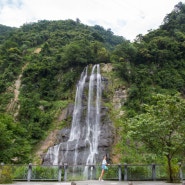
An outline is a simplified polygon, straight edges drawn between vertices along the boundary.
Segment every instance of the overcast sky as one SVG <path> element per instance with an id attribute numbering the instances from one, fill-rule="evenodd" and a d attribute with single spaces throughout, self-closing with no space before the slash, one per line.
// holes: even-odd
<path id="1" fill-rule="evenodd" d="M 175 5 L 181 2 L 185 3 L 185 0 L 0 0 L 0 24 L 17 27 L 21 26 L 25 23 L 36 22 L 39 20 L 62 20 L 71 19 L 76 20 L 76 18 L 80 19 L 81 23 L 89 25 L 98 25 L 102 26 L 106 29 L 110 28 L 115 35 L 119 35 L 124 37 L 127 39 L 132 40 L 139 34 L 146 34 L 149 30 L 153 29 L 157 29 L 162 23 L 165 16 L 172 11 Z"/>

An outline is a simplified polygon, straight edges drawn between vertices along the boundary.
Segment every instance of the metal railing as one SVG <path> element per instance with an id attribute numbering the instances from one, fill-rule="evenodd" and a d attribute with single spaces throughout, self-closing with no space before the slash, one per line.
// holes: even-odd
<path id="1" fill-rule="evenodd" d="M 88 180 L 92 179 L 93 180 L 97 179 L 100 175 L 101 171 L 101 165 L 81 165 L 71 166 L 66 164 L 62 165 L 32 165 L 31 163 L 28 165 L 8 165 L 0 164 L 0 177 L 4 167 L 11 169 L 13 180 L 22 181 L 60 181 L 84 180 Z M 105 172 L 104 177 L 105 180 L 131 181 L 134 180 L 143 181 L 147 180 L 149 181 L 162 180 L 166 180 L 167 176 L 166 167 L 163 165 L 152 164 L 148 165 L 133 165 L 124 163 L 126 164 L 113 164 L 108 166 L 108 170 Z M 177 175 L 183 181 L 183 175 L 185 172 L 185 166 L 179 164 L 179 171 Z"/>

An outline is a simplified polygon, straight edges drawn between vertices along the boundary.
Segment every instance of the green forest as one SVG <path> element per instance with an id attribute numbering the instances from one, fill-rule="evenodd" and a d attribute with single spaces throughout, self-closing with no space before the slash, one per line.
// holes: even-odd
<path id="1" fill-rule="evenodd" d="M 174 166 L 179 162 L 185 162 L 185 67 L 185 4 L 179 2 L 169 14 L 167 14 L 159 28 L 155 30 L 151 30 L 145 35 L 138 34 L 133 42 L 132 42 L 121 36 L 114 35 L 111 29 L 104 29 L 101 25 L 89 26 L 82 24 L 79 19 L 73 20 L 64 20 L 54 21 L 42 20 L 35 23 L 27 23 L 18 28 L 11 27 L 0 25 L 0 145 L 0 163 L 11 164 L 27 164 L 34 159 L 34 154 L 38 147 L 39 142 L 43 140 L 56 126 L 61 129 L 71 122 L 71 118 L 56 124 L 59 111 L 65 108 L 69 103 L 73 103 L 74 99 L 76 84 L 83 69 L 88 65 L 105 63 L 113 65 L 113 70 L 110 75 L 114 79 L 118 79 L 111 92 L 120 86 L 125 86 L 128 94 L 127 100 L 121 108 L 124 114 L 118 117 L 116 111 L 109 105 L 113 122 L 118 136 L 117 142 L 113 148 L 114 152 L 113 155 L 119 158 L 120 163 L 164 163 L 168 166 L 170 174 L 174 170 Z M 21 81 L 20 91 L 15 95 L 15 85 L 18 79 Z M 170 176 L 170 180 L 173 181 L 173 176 Z M 107 96 L 111 99 L 111 93 Z"/>

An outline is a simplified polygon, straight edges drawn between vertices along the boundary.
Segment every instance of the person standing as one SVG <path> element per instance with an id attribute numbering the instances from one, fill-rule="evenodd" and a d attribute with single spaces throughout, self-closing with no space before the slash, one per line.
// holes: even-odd
<path id="1" fill-rule="evenodd" d="M 100 180 L 103 181 L 103 178 L 102 180 L 105 170 L 109 169 L 107 168 L 107 164 L 108 166 L 106 159 L 107 158 L 106 155 L 103 157 L 102 164 L 101 168 L 102 168 L 101 174 L 99 178 L 99 182 Z"/>

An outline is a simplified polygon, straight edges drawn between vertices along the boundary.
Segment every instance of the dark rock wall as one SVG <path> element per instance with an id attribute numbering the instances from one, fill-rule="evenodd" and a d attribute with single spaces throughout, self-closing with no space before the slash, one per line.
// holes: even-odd
<path id="1" fill-rule="evenodd" d="M 105 105 L 106 101 L 110 101 L 107 99 L 102 98 L 101 107 L 101 113 L 100 130 L 100 134 L 98 140 L 98 153 L 96 156 L 96 163 L 101 163 L 102 159 L 105 154 L 109 155 L 111 151 L 111 148 L 114 141 L 114 129 L 113 124 L 109 116 L 109 110 Z M 76 142 L 77 141 L 68 141 L 69 138 L 70 132 L 70 127 L 61 130 L 58 135 L 57 138 L 58 143 L 55 144 L 59 145 L 59 164 L 61 160 L 64 163 L 72 164 L 75 151 Z M 85 164 L 86 162 L 87 157 L 89 154 L 89 147 L 87 143 L 85 141 L 83 135 L 82 137 L 79 141 L 78 147 L 76 150 L 78 152 L 78 156 L 77 163 L 80 164 Z M 108 87 L 109 83 L 107 78 L 102 77 L 102 93 L 106 94 L 108 91 Z M 59 119 L 62 119 L 62 117 L 72 116 L 73 110 L 73 106 L 69 105 L 67 109 L 65 109 L 65 110 Z M 83 119 L 82 117 L 81 126 L 81 130 L 82 132 L 86 132 L 85 113 Z M 46 155 L 44 159 L 44 164 L 51 164 L 51 162 L 48 156 Z M 83 104 L 84 113 L 85 112 L 87 111 L 87 102 Z M 87 96 L 84 92 L 83 99 L 87 101 Z M 63 161 L 64 155 L 67 155 L 67 158 Z M 88 87 L 88 81 L 87 79 L 87 84 L 84 86 Z M 66 153 L 67 149 L 69 151 Z M 67 147 L 67 142 L 68 142 L 68 146 Z"/>

